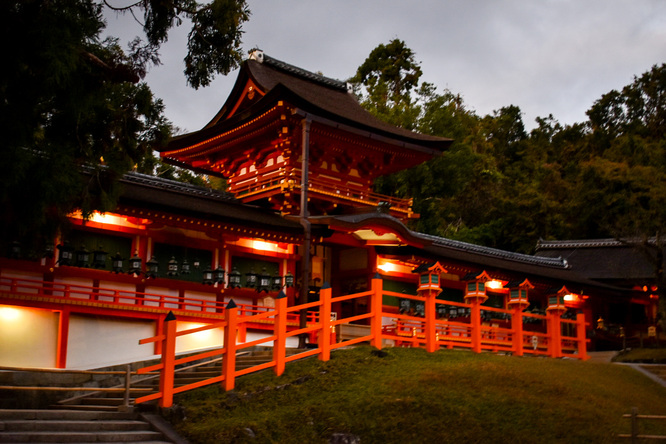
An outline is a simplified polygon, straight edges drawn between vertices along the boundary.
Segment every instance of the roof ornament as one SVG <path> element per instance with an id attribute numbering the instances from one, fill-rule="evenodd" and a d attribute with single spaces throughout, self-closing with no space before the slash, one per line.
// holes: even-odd
<path id="1" fill-rule="evenodd" d="M 254 60 L 260 63 L 263 63 L 264 59 L 264 52 L 257 48 L 250 51 L 249 60 Z"/>

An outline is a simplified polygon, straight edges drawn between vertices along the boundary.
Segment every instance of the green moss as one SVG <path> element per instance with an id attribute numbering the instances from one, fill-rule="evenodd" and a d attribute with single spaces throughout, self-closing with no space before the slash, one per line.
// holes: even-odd
<path id="1" fill-rule="evenodd" d="M 289 364 L 284 374 L 278 378 L 268 371 L 238 379 L 235 390 L 227 393 L 216 387 L 201 389 L 179 396 L 176 401 L 184 408 L 186 418 L 175 426 L 193 443 L 244 442 L 314 443 L 327 441 L 335 433 L 349 433 L 359 436 L 363 443 L 419 442 L 424 443 L 457 442 L 514 442 L 537 443 L 616 442 L 616 434 L 629 432 L 629 421 L 621 418 L 635 406 L 643 413 L 666 414 L 666 390 L 634 370 L 623 366 L 529 357 L 524 358 L 445 350 L 430 354 L 420 349 L 387 348 L 388 356 L 382 357 L 373 355 L 369 346 L 335 352 L 329 362 L 308 359 Z M 666 434 L 666 425 L 656 433 Z"/>

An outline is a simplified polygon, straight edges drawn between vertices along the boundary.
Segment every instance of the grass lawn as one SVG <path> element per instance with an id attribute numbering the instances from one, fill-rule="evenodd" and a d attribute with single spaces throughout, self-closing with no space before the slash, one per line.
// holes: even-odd
<path id="1" fill-rule="evenodd" d="M 225 393 L 216 385 L 176 396 L 183 417 L 175 423 L 176 429 L 193 443 L 326 443 L 335 433 L 348 433 L 359 437 L 361 443 L 482 443 L 593 443 L 618 442 L 617 433 L 630 433 L 630 423 L 621 416 L 637 406 L 639 413 L 666 415 L 666 389 L 627 366 L 545 358 L 501 356 L 492 354 L 475 354 L 468 351 L 444 350 L 429 354 L 422 349 L 388 348 L 385 356 L 380 356 L 369 346 L 335 352 L 328 363 L 313 358 L 291 363 L 280 378 L 267 371 L 237 379 L 235 391 Z M 641 427 L 641 433 L 666 434 L 666 420 Z"/>

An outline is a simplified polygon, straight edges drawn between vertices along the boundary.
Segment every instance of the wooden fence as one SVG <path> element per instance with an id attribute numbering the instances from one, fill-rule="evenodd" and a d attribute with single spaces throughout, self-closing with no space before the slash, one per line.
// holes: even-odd
<path id="1" fill-rule="evenodd" d="M 413 296 L 382 290 L 382 279 L 377 276 L 373 281 L 370 291 L 334 297 L 328 284 L 321 289 L 319 301 L 288 307 L 287 299 L 283 293 L 278 296 L 274 309 L 254 314 L 241 314 L 233 300 L 226 306 L 223 321 L 189 330 L 176 331 L 176 316 L 167 316 L 162 334 L 139 341 L 143 344 L 161 342 L 162 358 L 160 363 L 139 369 L 138 374 L 160 371 L 159 392 L 137 399 L 136 403 L 158 400 L 161 407 L 171 407 L 175 394 L 219 382 L 225 390 L 233 390 L 236 377 L 269 368 L 278 376 L 283 374 L 287 362 L 315 355 L 322 361 L 329 361 L 331 350 L 360 343 L 368 343 L 380 350 L 388 342 L 398 346 L 424 347 L 431 353 L 441 348 L 467 348 L 478 353 L 485 350 L 509 352 L 519 356 L 529 354 L 549 356 L 554 358 L 567 357 L 587 360 L 584 315 L 578 314 L 576 320 L 561 319 L 561 311 L 554 310 L 543 315 L 525 313 L 519 308 L 507 310 L 482 306 L 478 299 L 468 304 L 436 299 L 434 293 L 430 296 Z M 177 337 L 219 328 L 224 331 L 222 348 L 180 358 L 175 355 Z M 219 376 L 174 388 L 174 369 L 190 362 L 214 357 L 222 357 L 222 370 Z M 272 342 L 273 354 L 271 361 L 241 370 L 235 370 L 235 356 L 238 351 Z M 423 316 L 385 312 L 383 306 L 383 297 L 406 298 L 423 302 L 425 307 Z M 369 300 L 369 310 L 365 313 L 344 318 L 331 319 L 332 305 L 356 299 Z M 273 324 L 273 334 L 252 341 L 239 343 L 238 339 L 248 323 L 269 322 Z M 350 323 L 364 323 L 368 325 L 367 335 L 337 342 L 334 333 L 338 326 Z M 316 341 L 316 347 L 300 353 L 288 356 L 286 352 L 287 339 L 307 334 Z M 287 320 L 302 310 L 318 311 L 318 316 L 303 328 L 287 329 Z M 457 318 L 437 318 L 437 305 L 459 306 L 468 315 Z M 526 330 L 525 325 L 540 327 Z"/>
<path id="2" fill-rule="evenodd" d="M 631 413 L 623 415 L 623 418 L 629 418 L 631 421 L 631 434 L 621 434 L 617 436 L 620 438 L 630 438 L 632 443 L 642 442 L 642 440 L 661 440 L 666 441 L 666 435 L 656 435 L 640 434 L 639 429 L 639 420 L 666 420 L 666 416 L 660 415 L 640 415 L 637 408 L 633 406 Z"/>

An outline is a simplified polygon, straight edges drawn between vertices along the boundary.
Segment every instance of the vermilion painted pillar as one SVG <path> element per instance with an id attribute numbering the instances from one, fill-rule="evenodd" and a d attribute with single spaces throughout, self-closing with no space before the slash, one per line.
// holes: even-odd
<path id="1" fill-rule="evenodd" d="M 427 292 L 425 304 L 425 313 L 426 329 L 425 334 L 426 338 L 426 352 L 433 352 L 439 349 L 439 344 L 437 339 L 436 324 L 436 297 L 439 292 L 435 292 L 431 290 Z"/>
<path id="2" fill-rule="evenodd" d="M 57 347 L 56 356 L 56 368 L 64 369 L 67 365 L 68 340 L 70 320 L 70 312 L 68 308 L 64 308 L 60 313 L 58 325 Z"/>
<path id="3" fill-rule="evenodd" d="M 554 358 L 558 358 L 562 357 L 561 330 L 561 326 L 560 319 L 561 315 L 559 311 L 555 310 L 547 312 L 548 327 L 549 345 L 548 349 L 549 351 L 549 355 Z"/>
<path id="4" fill-rule="evenodd" d="M 160 377 L 160 391 L 162 394 L 160 401 L 160 407 L 167 408 L 172 406 L 173 402 L 175 363 L 176 335 L 176 326 L 177 328 L 176 317 L 170 311 L 164 321 L 164 331 L 165 337 L 163 342 L 162 365 Z"/>
<path id="5" fill-rule="evenodd" d="M 516 356 L 523 356 L 524 351 L 523 346 L 523 311 L 525 307 L 520 305 L 518 305 L 513 307 L 512 320 L 512 330 L 513 348 L 512 353 Z"/>
<path id="6" fill-rule="evenodd" d="M 481 352 L 481 315 L 480 313 L 481 299 L 476 297 L 471 297 L 467 299 L 471 305 L 470 321 L 472 332 L 471 330 L 471 335 L 472 351 L 479 353 Z"/>
<path id="7" fill-rule="evenodd" d="M 276 338 L 274 341 L 273 354 L 273 359 L 275 363 L 274 372 L 276 376 L 280 376 L 284 371 L 285 367 L 286 349 L 287 317 L 287 307 L 288 299 L 285 293 L 281 291 L 276 299 L 276 312 L 274 324 L 274 334 Z"/>
<path id="8" fill-rule="evenodd" d="M 223 388 L 226 391 L 233 390 L 235 386 L 235 373 L 236 351 L 236 337 L 238 318 L 238 308 L 233 299 L 228 302 L 225 312 L 226 324 L 224 328 L 224 350 L 222 365 L 222 372 L 224 377 Z"/>
<path id="9" fill-rule="evenodd" d="M 577 335 L 578 349 L 579 359 L 584 360 L 590 359 L 586 350 L 587 346 L 586 335 L 586 328 L 585 317 L 584 313 L 578 313 L 576 321 L 577 321 L 576 330 L 577 328 Z"/>
<path id="10" fill-rule="evenodd" d="M 372 312 L 371 323 L 371 332 L 372 338 L 370 344 L 378 349 L 382 349 L 382 323 L 383 283 L 379 274 L 376 274 L 372 281 L 372 285 L 371 308 Z"/>
<path id="11" fill-rule="evenodd" d="M 332 290 L 329 284 L 325 283 L 320 290 L 320 302 L 321 304 L 319 313 L 320 325 L 321 330 L 319 332 L 318 342 L 319 352 L 319 359 L 325 362 L 330 360 L 331 330 L 331 302 Z"/>

